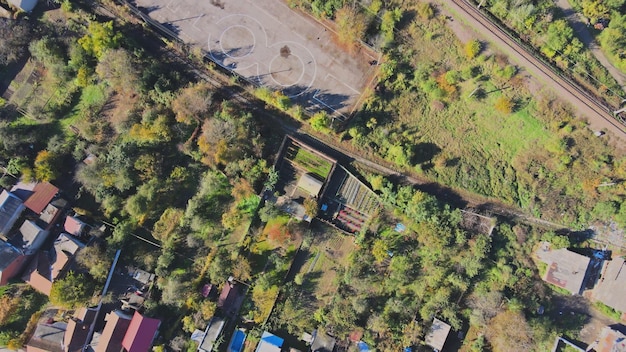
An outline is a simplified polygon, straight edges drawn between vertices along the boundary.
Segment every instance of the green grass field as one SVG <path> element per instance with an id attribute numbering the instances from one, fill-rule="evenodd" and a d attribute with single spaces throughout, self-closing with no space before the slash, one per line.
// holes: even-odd
<path id="1" fill-rule="evenodd" d="M 330 161 L 326 160 L 319 156 L 302 148 L 298 148 L 295 154 L 291 160 L 295 163 L 303 168 L 308 172 L 317 176 L 323 180 L 327 178 L 330 173 L 333 164 Z"/>

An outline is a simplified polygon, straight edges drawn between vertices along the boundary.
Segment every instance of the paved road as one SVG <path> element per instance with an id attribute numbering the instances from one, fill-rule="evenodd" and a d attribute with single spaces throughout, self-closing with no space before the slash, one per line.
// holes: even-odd
<path id="1" fill-rule="evenodd" d="M 618 139 L 617 144 L 623 145 L 626 140 L 626 126 L 622 125 L 612 117 L 610 112 L 611 108 L 605 107 L 592 97 L 570 82 L 556 74 L 549 66 L 536 58 L 506 33 L 493 23 L 481 12 L 465 0 L 437 0 L 437 2 L 449 8 L 452 12 L 458 14 L 457 18 L 466 22 L 478 30 L 476 31 L 482 34 L 483 38 L 494 44 L 506 53 L 511 59 L 524 68 L 541 82 L 555 90 L 556 95 L 570 103 L 582 117 L 586 117 L 591 130 L 608 130 L 610 134 Z"/>
<path id="2" fill-rule="evenodd" d="M 612 65 L 608 59 L 602 51 L 592 35 L 589 31 L 582 15 L 575 10 L 571 5 L 568 0 L 555 0 L 555 4 L 559 7 L 570 24 L 577 36 L 581 41 L 592 53 L 597 59 L 609 72 L 616 80 L 620 86 L 624 89 L 626 88 L 626 74 Z M 621 96 L 625 96 L 624 92 L 618 92 Z"/>

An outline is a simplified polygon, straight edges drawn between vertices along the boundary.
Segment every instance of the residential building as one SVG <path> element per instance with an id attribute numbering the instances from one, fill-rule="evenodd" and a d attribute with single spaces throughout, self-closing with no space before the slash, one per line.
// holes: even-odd
<path id="1" fill-rule="evenodd" d="M 83 347 L 88 343 L 87 340 L 89 330 L 91 325 L 96 317 L 97 312 L 96 308 L 82 308 L 77 311 L 75 316 L 70 319 L 67 324 L 67 330 L 65 331 L 63 344 L 65 352 L 82 352 Z"/>
<path id="2" fill-rule="evenodd" d="M 9 4 L 10 4 L 19 9 L 25 12 L 31 12 L 37 4 L 38 0 L 8 0 Z"/>
<path id="3" fill-rule="evenodd" d="M 55 201 L 47 205 L 40 215 L 39 219 L 47 225 L 46 229 L 50 229 L 56 222 L 67 202 L 59 200 L 59 202 Z"/>
<path id="4" fill-rule="evenodd" d="M 243 301 L 243 291 L 240 284 L 235 281 L 233 277 L 229 277 L 218 298 L 217 307 L 221 309 L 227 317 L 232 317 L 237 314 Z"/>
<path id="5" fill-rule="evenodd" d="M 50 323 L 46 322 L 40 323 L 36 327 L 32 336 L 26 344 L 26 352 L 63 352 L 63 340 L 67 325 L 65 322 L 52 322 Z"/>
<path id="6" fill-rule="evenodd" d="M 304 173 L 300 178 L 297 183 L 297 187 L 303 190 L 313 197 L 317 197 L 319 194 L 323 186 L 323 182 L 319 180 L 309 173 Z"/>
<path id="7" fill-rule="evenodd" d="M 543 242 L 535 253 L 539 259 L 547 264 L 547 270 L 543 276 L 543 280 L 549 283 L 562 288 L 576 295 L 582 294 L 584 287 L 586 275 L 590 262 L 590 258 L 564 248 L 553 250 L 548 242 Z"/>
<path id="8" fill-rule="evenodd" d="M 6 285 L 8 281 L 19 274 L 23 268 L 27 258 L 21 251 L 9 243 L 4 241 L 0 240 L 0 286 Z"/>
<path id="9" fill-rule="evenodd" d="M 2 190 L 0 194 L 0 238 L 7 240 L 10 231 L 15 223 L 22 213 L 25 207 L 21 199 L 12 193 L 7 192 L 6 190 Z"/>
<path id="10" fill-rule="evenodd" d="M 436 351 L 441 351 L 444 346 L 451 329 L 451 326 L 444 322 L 436 318 L 433 321 L 433 322 L 425 339 L 426 344 L 432 347 Z"/>
<path id="11" fill-rule="evenodd" d="M 310 352 L 333 352 L 335 347 L 336 342 L 335 338 L 332 337 L 325 333 L 321 335 L 318 330 L 313 332 L 313 339 L 311 345 Z"/>
<path id="12" fill-rule="evenodd" d="M 36 214 L 41 214 L 48 204 L 52 201 L 59 191 L 59 189 L 53 185 L 47 182 L 36 183 L 32 190 L 32 194 L 25 200 L 24 205 L 31 210 Z"/>
<path id="13" fill-rule="evenodd" d="M 596 352 L 626 352 L 626 335 L 623 333 L 612 328 L 607 326 L 602 330 L 598 339 L 597 345 L 593 347 Z"/>
<path id="14" fill-rule="evenodd" d="M 31 220 L 26 220 L 21 226 L 17 233 L 11 236 L 9 242 L 22 251 L 26 255 L 28 256 L 36 253 L 43 244 L 47 238 L 49 231 L 44 230 L 33 221 Z"/>
<path id="15" fill-rule="evenodd" d="M 75 236 L 80 237 L 83 233 L 86 227 L 86 224 L 76 217 L 74 216 L 67 216 L 65 220 L 64 226 L 64 230 L 68 233 Z"/>
<path id="16" fill-rule="evenodd" d="M 626 263 L 623 257 L 619 257 L 609 261 L 605 262 L 602 269 L 601 276 L 597 284 L 592 293 L 593 298 L 618 311 L 622 312 L 626 312 Z"/>
<path id="17" fill-rule="evenodd" d="M 225 323 L 224 319 L 220 317 L 214 316 L 209 323 L 205 331 L 203 339 L 198 348 L 198 351 L 203 352 L 212 352 L 216 342 L 220 335 L 223 329 Z"/>
<path id="18" fill-rule="evenodd" d="M 143 316 L 135 311 L 127 331 L 122 342 L 122 347 L 128 352 L 146 352 L 151 349 L 153 341 L 156 337 L 161 322 L 157 319 L 149 318 Z"/>
<path id="19" fill-rule="evenodd" d="M 35 289 L 44 294 L 49 295 L 52 287 L 52 284 L 64 270 L 78 250 L 84 247 L 83 244 L 68 234 L 62 233 L 57 239 L 50 251 L 41 251 L 31 262 L 28 268 L 23 276 L 23 280 L 31 285 Z"/>
<path id="20" fill-rule="evenodd" d="M 261 339 L 256 348 L 255 352 L 280 352 L 284 343 L 284 339 L 281 338 L 267 331 L 264 331 L 261 337 Z"/>
<path id="21" fill-rule="evenodd" d="M 132 318 L 131 316 L 121 311 L 117 310 L 106 314 L 105 318 L 106 324 L 94 348 L 94 352 L 120 352 L 122 349 L 122 342 L 129 328 Z"/>

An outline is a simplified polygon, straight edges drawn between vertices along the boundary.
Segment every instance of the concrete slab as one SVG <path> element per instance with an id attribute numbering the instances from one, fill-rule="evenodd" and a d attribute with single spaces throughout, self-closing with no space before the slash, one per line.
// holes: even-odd
<path id="1" fill-rule="evenodd" d="M 358 103 L 365 87 L 371 83 L 376 67 L 369 64 L 373 59 L 379 61 L 379 55 L 363 47 L 351 55 L 334 42 L 332 30 L 308 15 L 292 10 L 281 0 L 220 0 L 203 1 L 189 0 L 135 0 L 133 4 L 153 19 L 161 23 L 187 43 L 204 48 L 216 63 L 235 72 L 254 83 L 282 91 L 295 101 L 312 111 L 324 109 L 344 116 L 349 114 Z"/>

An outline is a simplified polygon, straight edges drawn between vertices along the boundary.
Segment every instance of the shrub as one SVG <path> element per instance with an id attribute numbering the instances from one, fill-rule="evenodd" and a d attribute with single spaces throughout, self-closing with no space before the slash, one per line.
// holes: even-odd
<path id="1" fill-rule="evenodd" d="M 313 129 L 318 132 L 322 132 L 326 133 L 330 132 L 329 126 L 330 128 L 331 119 L 325 111 L 321 111 L 317 113 L 310 119 L 310 124 Z"/>
<path id="2" fill-rule="evenodd" d="M 472 59 L 474 58 L 480 53 L 481 49 L 481 44 L 478 40 L 474 39 L 474 40 L 469 41 L 466 43 L 464 48 L 465 54 L 468 59 Z"/>
<path id="3" fill-rule="evenodd" d="M 506 114 L 510 114 L 513 110 L 514 105 L 510 98 L 503 96 L 499 98 L 498 99 L 495 104 L 495 109 L 500 112 Z"/>

